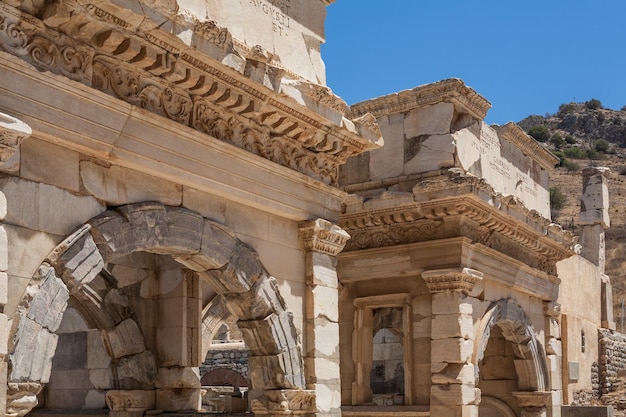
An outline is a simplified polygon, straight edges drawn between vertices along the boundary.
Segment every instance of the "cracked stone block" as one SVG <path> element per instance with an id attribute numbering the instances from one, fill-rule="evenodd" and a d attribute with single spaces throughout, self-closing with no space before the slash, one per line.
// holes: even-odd
<path id="1" fill-rule="evenodd" d="M 136 322 L 131 319 L 126 319 L 117 326 L 112 331 L 107 331 L 107 335 L 113 358 L 119 358 L 143 352 L 145 350 L 145 346 L 143 336 Z"/>
<path id="2" fill-rule="evenodd" d="M 471 315 L 461 314 L 443 314 L 434 316 L 432 320 L 431 335 L 431 339 L 461 338 L 468 339 L 473 339 L 474 331 L 473 320 Z"/>
<path id="3" fill-rule="evenodd" d="M 109 390 L 106 394 L 106 404 L 111 411 L 143 410 L 154 409 L 156 403 L 154 390 Z"/>
<path id="4" fill-rule="evenodd" d="M 201 246 L 197 254 L 176 257 L 176 260 L 191 269 L 198 272 L 222 268 L 229 262 L 237 245 L 238 241 L 233 231 L 227 227 L 205 219 L 202 231 Z"/>
<path id="5" fill-rule="evenodd" d="M 136 355 L 125 357 L 119 360 L 115 369 L 119 382 L 120 388 L 127 389 L 149 389 L 153 388 L 157 375 L 156 359 L 153 353 L 148 351 Z"/>
<path id="6" fill-rule="evenodd" d="M 162 367 L 158 369 L 157 379 L 155 384 L 156 388 L 200 388 L 200 376 L 198 367 L 176 367 L 164 368 Z"/>
<path id="7" fill-rule="evenodd" d="M 451 130 L 451 126 L 454 116 L 454 104 L 446 102 L 441 102 L 436 104 L 417 108 L 409 111 L 406 115 L 404 122 L 404 132 L 406 138 L 414 137 L 424 135 L 437 135 L 448 134 Z"/>
<path id="8" fill-rule="evenodd" d="M 104 261 L 91 235 L 86 234 L 75 242 L 61 255 L 60 262 L 63 268 L 63 278 L 71 290 L 76 290 L 89 283 L 98 275 L 104 266 Z"/>
<path id="9" fill-rule="evenodd" d="M 53 332 L 59 328 L 69 299 L 69 292 L 62 280 L 56 276 L 54 268 L 42 268 L 41 270 L 44 274 L 43 283 L 32 299 L 28 312 L 27 317 L 37 323 Z"/>
<path id="10" fill-rule="evenodd" d="M 271 355 L 279 353 L 287 349 L 297 348 L 298 344 L 297 334 L 293 322 L 291 313 L 286 312 L 274 313 L 262 320 L 238 321 L 238 325 L 244 336 L 244 340 L 249 341 L 251 355 Z"/>
<path id="11" fill-rule="evenodd" d="M 263 356 L 251 356 L 249 360 L 250 378 L 252 386 L 261 386 L 267 389 L 277 389 L 284 388 L 291 389 L 304 387 L 305 382 L 304 377 L 301 373 L 302 365 L 302 360 L 299 348 L 294 348 L 275 355 Z"/>
<path id="12" fill-rule="evenodd" d="M 11 381 L 27 381 L 47 383 L 50 375 L 52 363 L 52 359 L 57 346 L 58 336 L 34 321 L 25 316 L 21 316 L 15 338 L 18 341 L 13 352 L 9 356 L 12 367 L 10 378 Z"/>
<path id="13" fill-rule="evenodd" d="M 179 388 L 175 389 L 156 389 L 156 408 L 167 412 L 178 411 L 197 411 L 201 409 L 202 396 L 200 388 Z"/>
<path id="14" fill-rule="evenodd" d="M 276 311 L 282 311 L 286 309 L 285 303 L 281 296 L 275 279 L 269 276 L 264 272 L 262 276 L 257 279 L 250 291 L 246 292 L 224 293 L 223 296 L 228 303 L 228 308 L 235 316 L 244 321 L 264 319 Z"/>

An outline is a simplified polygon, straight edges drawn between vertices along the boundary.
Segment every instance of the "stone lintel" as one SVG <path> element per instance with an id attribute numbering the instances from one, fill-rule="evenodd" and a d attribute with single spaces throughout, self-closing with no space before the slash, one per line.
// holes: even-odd
<path id="1" fill-rule="evenodd" d="M 323 253 L 333 256 L 335 256 L 342 251 L 346 243 L 350 239 L 350 235 L 340 227 L 324 219 L 319 219 L 309 222 L 304 222 L 300 223 L 300 233 L 306 250 Z"/>
<path id="2" fill-rule="evenodd" d="M 32 134 L 31 128 L 25 123 L 15 118 L 4 113 L 0 112 L 0 164 L 6 161 L 17 152 L 22 141 L 27 138 Z"/>
<path id="3" fill-rule="evenodd" d="M 413 109 L 442 102 L 451 102 L 462 112 L 468 113 L 477 119 L 482 120 L 491 106 L 490 102 L 471 88 L 465 85 L 463 81 L 457 78 L 452 78 L 416 87 L 412 89 L 365 101 L 352 105 L 351 109 L 354 116 L 359 116 L 370 112 L 376 117 L 398 113 L 406 112 Z"/>
<path id="4" fill-rule="evenodd" d="M 422 272 L 422 276 L 431 293 L 451 292 L 460 292 L 468 295 L 473 289 L 475 285 L 483 279 L 483 274 L 479 271 L 463 267 L 461 268 L 456 268 L 432 270 Z"/>

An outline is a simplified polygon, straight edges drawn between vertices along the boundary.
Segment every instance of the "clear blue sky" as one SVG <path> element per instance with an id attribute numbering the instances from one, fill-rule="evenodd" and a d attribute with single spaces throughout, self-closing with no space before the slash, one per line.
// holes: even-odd
<path id="1" fill-rule="evenodd" d="M 621 109 L 626 103 L 626 0 L 583 1 L 579 0 L 477 0 L 338 0 L 327 8 L 326 39 L 322 52 L 327 71 L 327 85 L 350 104 L 451 77 L 460 78 L 493 104 L 485 120 L 489 123 L 517 122 L 529 114 L 556 113 L 560 104 L 572 101 L 582 102 L 596 97 L 606 108 Z"/>

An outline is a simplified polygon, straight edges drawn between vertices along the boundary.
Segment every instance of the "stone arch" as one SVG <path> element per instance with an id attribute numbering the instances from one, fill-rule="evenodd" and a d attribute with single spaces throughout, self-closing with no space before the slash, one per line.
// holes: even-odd
<path id="1" fill-rule="evenodd" d="M 203 376 L 200 383 L 204 386 L 221 385 L 225 385 L 232 386 L 237 388 L 242 387 L 246 387 L 248 383 L 247 379 L 243 377 L 240 373 L 230 369 L 222 368 L 214 369 L 210 371 Z"/>
<path id="2" fill-rule="evenodd" d="M 479 381 L 479 363 L 482 359 L 489 340 L 491 330 L 495 324 L 499 326 L 505 339 L 513 344 L 516 358 L 515 367 L 518 380 L 518 387 L 520 391 L 530 391 L 543 392 L 549 389 L 548 371 L 544 349 L 536 338 L 534 329 L 531 322 L 520 305 L 510 299 L 502 299 L 491 304 L 481 322 L 477 335 L 473 359 L 476 385 Z"/>
<path id="3" fill-rule="evenodd" d="M 487 396 L 482 396 L 479 407 L 479 413 L 480 417 L 516 417 L 515 412 L 504 402 L 493 397 Z"/>
<path id="4" fill-rule="evenodd" d="M 107 211 L 92 219 L 62 242 L 48 255 L 31 280 L 13 321 L 8 359 L 8 375 L 10 394 L 15 394 L 9 400 L 19 415 L 24 415 L 36 405 L 36 394 L 48 380 L 56 345 L 56 332 L 71 295 L 77 298 L 87 315 L 101 328 L 111 329 L 107 334 L 112 356 L 150 355 L 136 322 L 130 317 L 119 317 L 121 309 L 114 305 L 108 310 L 106 300 L 90 289 L 90 285 L 99 275 L 112 286 L 107 293 L 112 300 L 116 296 L 115 279 L 103 268 L 109 262 L 136 252 L 172 255 L 175 260 L 207 281 L 226 302 L 230 312 L 238 317 L 238 323 L 250 352 L 251 388 L 265 390 L 301 390 L 305 386 L 302 358 L 295 327 L 274 279 L 263 267 L 256 252 L 236 237 L 233 231 L 190 210 L 153 202 L 126 205 Z"/>

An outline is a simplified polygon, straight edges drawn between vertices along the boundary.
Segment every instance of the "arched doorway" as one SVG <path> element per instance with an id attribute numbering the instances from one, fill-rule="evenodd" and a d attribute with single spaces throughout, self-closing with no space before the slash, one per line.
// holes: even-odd
<path id="1" fill-rule="evenodd" d="M 536 337 L 536 333 L 529 319 L 521 307 L 511 299 L 503 299 L 493 303 L 488 309 L 481 322 L 475 347 L 473 361 L 476 372 L 476 385 L 481 391 L 481 395 L 486 401 L 481 401 L 478 414 L 482 417 L 500 416 L 508 417 L 522 414 L 515 394 L 522 392 L 544 392 L 548 390 L 549 384 L 544 350 Z"/>
<path id="2" fill-rule="evenodd" d="M 107 404 L 111 407 L 129 406 L 148 409 L 156 407 L 160 397 L 172 396 L 184 389 L 199 403 L 200 381 L 193 381 L 193 374 L 201 359 L 199 283 L 203 279 L 225 300 L 229 310 L 235 315 L 250 353 L 252 388 L 272 395 L 281 390 L 301 391 L 304 387 L 303 364 L 295 326 L 277 287 L 276 280 L 267 273 L 254 250 L 236 238 L 233 231 L 190 210 L 149 202 L 122 206 L 97 216 L 66 239 L 50 253 L 31 280 L 13 321 L 9 351 L 10 410 L 21 416 L 29 412 L 37 403 L 36 396 L 48 381 L 58 340 L 57 331 L 70 299 L 101 334 L 112 362 L 115 395 L 107 391 Z M 138 381 L 123 381 L 120 365 L 132 370 L 140 364 L 142 369 L 154 370 Z M 166 339 L 183 343 L 172 355 L 164 354 L 158 341 Z M 115 278 L 116 269 L 135 268 L 127 278 Z M 150 322 L 153 308 L 160 317 L 156 322 Z M 154 264 L 143 268 L 143 261 Z"/>

